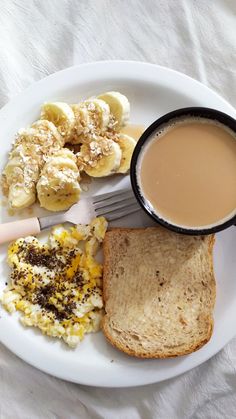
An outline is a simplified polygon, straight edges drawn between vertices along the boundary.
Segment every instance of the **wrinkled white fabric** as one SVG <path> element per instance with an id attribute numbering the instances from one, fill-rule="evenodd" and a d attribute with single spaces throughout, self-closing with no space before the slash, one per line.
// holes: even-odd
<path id="1" fill-rule="evenodd" d="M 123 59 L 146 61 L 166 66 L 183 72 L 201 81 L 217 91 L 235 106 L 236 100 L 236 0 L 128 0 L 0 0 L 0 106 L 4 104 L 33 82 L 63 68 L 77 64 L 96 60 Z M 236 338 L 216 356 L 201 366 L 177 378 L 161 383 L 138 388 L 122 389 L 102 389 L 85 387 L 65 382 L 49 376 L 27 365 L 0 345 L 0 419 L 71 419 L 75 418 L 138 419 L 232 419 L 236 417 Z"/>

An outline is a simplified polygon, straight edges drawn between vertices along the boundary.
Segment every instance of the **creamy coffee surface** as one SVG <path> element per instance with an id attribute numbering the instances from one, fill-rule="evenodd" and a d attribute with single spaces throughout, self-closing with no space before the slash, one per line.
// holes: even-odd
<path id="1" fill-rule="evenodd" d="M 154 134 L 143 148 L 138 159 L 137 170 L 138 183 L 143 196 L 157 215 L 175 225 L 190 228 L 198 228 L 212 226 L 230 218 L 236 213 L 236 136 L 234 132 L 217 122 L 202 118 L 190 118 L 183 120 L 179 120 L 163 128 Z"/>

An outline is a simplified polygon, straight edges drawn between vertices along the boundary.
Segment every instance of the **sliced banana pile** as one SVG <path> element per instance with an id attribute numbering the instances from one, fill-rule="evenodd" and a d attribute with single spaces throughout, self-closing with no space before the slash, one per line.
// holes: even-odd
<path id="1" fill-rule="evenodd" d="M 9 155 L 9 159 L 2 176 L 2 182 L 3 190 L 8 197 L 10 206 L 19 209 L 27 207 L 34 203 L 38 197 L 41 206 L 52 211 L 60 211 L 66 209 L 79 200 L 80 192 L 79 180 L 81 171 L 92 177 L 103 177 L 118 173 L 124 174 L 128 172 L 132 155 L 136 142 L 132 137 L 121 133 L 121 129 L 127 124 L 130 114 L 130 104 L 126 96 L 118 92 L 111 91 L 72 105 L 62 102 L 47 102 L 42 105 L 40 119 L 33 123 L 31 127 L 21 130 L 18 134 L 14 145 Z"/>
<path id="2" fill-rule="evenodd" d="M 77 165 L 91 177 L 103 177 L 111 175 L 115 173 L 119 173 L 123 174 L 127 173 L 130 167 L 131 158 L 136 144 L 136 141 L 130 136 L 123 134 L 118 134 L 115 140 L 101 138 L 97 141 L 93 141 L 87 144 L 82 144 L 80 151 L 77 155 Z"/>
<path id="3" fill-rule="evenodd" d="M 69 149 L 63 148 L 52 155 L 48 160 L 44 166 L 37 184 L 37 192 L 39 201 L 41 206 L 51 211 L 60 211 L 65 210 L 75 203 L 78 202 L 81 190 L 79 184 L 80 175 L 76 163 L 76 159 L 73 153 Z"/>
<path id="4" fill-rule="evenodd" d="M 127 124 L 130 114 L 130 104 L 127 97 L 118 92 L 107 92 L 95 98 L 89 99 L 76 105 L 70 105 L 75 115 L 75 126 L 71 138 L 68 138 L 68 142 L 75 144 L 88 143 L 95 140 L 98 140 L 100 136 L 110 139 L 115 139 L 121 128 Z"/>
<path id="5" fill-rule="evenodd" d="M 81 109 L 85 110 L 86 115 L 88 122 L 85 130 L 79 130 L 73 139 L 73 144 L 82 143 L 80 151 L 77 155 L 77 159 L 78 166 L 90 176 L 95 177 L 102 177 L 111 175 L 115 173 L 125 173 L 129 170 L 131 158 L 136 143 L 134 139 L 124 134 L 120 134 L 120 129 L 126 125 L 129 119 L 130 113 L 130 104 L 127 97 L 118 92 L 111 91 L 100 95 L 97 98 L 88 100 L 78 105 L 77 111 Z M 84 125 L 80 123 L 79 128 Z M 82 122 L 85 119 L 81 118 Z"/>
<path id="6" fill-rule="evenodd" d="M 63 139 L 53 124 L 47 121 L 42 120 L 36 122 L 30 127 L 19 131 L 16 137 L 16 140 L 10 153 L 8 162 L 2 174 L 3 191 L 8 196 L 9 206 L 15 209 L 23 209 L 33 204 L 36 200 L 36 184 L 38 180 L 40 172 L 44 164 L 45 158 L 53 152 L 60 149 L 63 144 Z"/>
<path id="7" fill-rule="evenodd" d="M 39 168 L 38 159 L 33 159 L 31 156 L 31 151 L 27 146 L 22 144 L 18 146 L 12 151 L 11 156 L 4 170 L 3 174 L 4 190 L 6 194 L 7 192 L 10 207 L 15 208 L 21 209 L 29 206 L 35 202 L 36 198 L 36 190 L 35 186 L 39 175 Z"/>

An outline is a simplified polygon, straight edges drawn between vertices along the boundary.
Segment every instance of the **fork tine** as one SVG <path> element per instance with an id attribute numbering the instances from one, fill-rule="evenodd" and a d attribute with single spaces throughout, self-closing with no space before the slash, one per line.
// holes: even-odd
<path id="1" fill-rule="evenodd" d="M 116 220 L 125 216 L 136 212 L 140 210 L 142 208 L 136 204 L 134 206 L 134 204 L 132 205 L 127 207 L 119 210 L 118 211 L 114 211 L 109 214 L 106 215 L 107 222 L 108 221 L 112 221 Z"/>
<path id="2" fill-rule="evenodd" d="M 114 203 L 115 202 L 119 201 L 123 197 L 125 198 L 131 196 L 129 197 L 133 197 L 134 196 L 133 191 L 129 188 L 125 189 L 124 189 L 116 191 L 103 194 L 95 195 L 93 198 L 93 203 L 95 204 L 100 202 L 106 200 L 114 199 Z"/>
<path id="3" fill-rule="evenodd" d="M 111 196 L 111 197 L 101 201 L 92 204 L 95 209 L 101 209 L 105 207 L 114 205 L 122 202 L 128 199 L 132 200 L 135 202 L 137 202 L 135 197 L 134 194 L 129 192 L 122 195 L 116 195 L 115 197 Z"/>
<path id="4" fill-rule="evenodd" d="M 94 205 L 96 215 L 103 215 L 120 209 L 125 208 L 133 204 L 134 204 L 138 205 L 135 197 L 131 197 L 133 198 L 128 198 L 121 201 L 116 202 L 111 204 L 106 200 L 102 206 L 102 204 L 98 205 Z"/>

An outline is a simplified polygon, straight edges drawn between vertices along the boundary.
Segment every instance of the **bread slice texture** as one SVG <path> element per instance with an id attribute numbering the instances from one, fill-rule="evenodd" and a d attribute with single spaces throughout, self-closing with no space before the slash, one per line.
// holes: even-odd
<path id="1" fill-rule="evenodd" d="M 185 355 L 197 350 L 207 343 L 212 335 L 213 325 L 213 312 L 216 290 L 212 259 L 214 236 L 188 236 L 177 234 L 161 227 L 153 227 L 141 229 L 112 229 L 106 233 L 104 244 L 104 259 L 103 294 L 105 310 L 105 315 L 103 321 L 103 331 L 110 344 L 129 355 L 144 358 L 165 358 Z"/>

